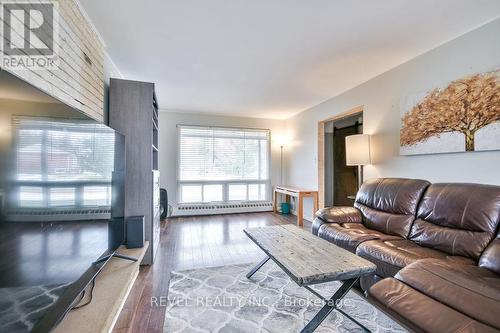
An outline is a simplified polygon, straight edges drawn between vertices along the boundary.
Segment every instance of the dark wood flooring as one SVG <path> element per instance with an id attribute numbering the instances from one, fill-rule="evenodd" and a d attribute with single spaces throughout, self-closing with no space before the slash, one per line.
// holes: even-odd
<path id="1" fill-rule="evenodd" d="M 264 256 L 261 250 L 246 237 L 242 230 L 251 227 L 292 223 L 296 223 L 296 217 L 289 215 L 284 215 L 267 213 L 254 213 L 172 218 L 162 221 L 162 225 L 160 245 L 154 265 L 141 267 L 140 273 L 126 302 L 114 329 L 114 333 L 137 332 L 162 332 L 164 318 L 166 307 L 152 305 L 151 297 L 166 297 L 171 271 L 239 263 L 247 263 L 260 261 Z M 304 228 L 310 229 L 311 223 L 304 220 Z"/>

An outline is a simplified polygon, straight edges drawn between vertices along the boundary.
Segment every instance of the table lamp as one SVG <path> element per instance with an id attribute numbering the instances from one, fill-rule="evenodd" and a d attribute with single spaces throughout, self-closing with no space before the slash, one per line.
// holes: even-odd
<path id="1" fill-rule="evenodd" d="M 360 188 L 363 182 L 363 166 L 371 163 L 370 148 L 370 136 L 366 134 L 358 134 L 345 137 L 346 151 L 346 165 L 351 166 L 358 166 L 358 189 Z"/>

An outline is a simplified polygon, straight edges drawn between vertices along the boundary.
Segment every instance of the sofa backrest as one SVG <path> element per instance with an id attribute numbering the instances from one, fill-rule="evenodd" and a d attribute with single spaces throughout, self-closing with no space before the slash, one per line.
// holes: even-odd
<path id="1" fill-rule="evenodd" d="M 354 206 L 362 212 L 363 218 L 363 223 L 369 228 L 377 230 L 388 234 L 395 235 L 407 238 L 412 224 L 415 219 L 416 211 L 418 203 L 425 190 L 430 184 L 428 181 L 422 180 L 398 178 L 379 178 L 365 181 L 358 192 L 355 201 Z"/>
<path id="2" fill-rule="evenodd" d="M 452 255 L 466 256 L 477 260 L 486 247 L 494 237 L 500 218 L 500 186 L 453 183 L 442 183 L 429 186 L 423 196 L 418 208 L 417 218 L 413 224 L 410 234 L 410 239 L 422 246 L 432 247 Z"/>
<path id="3" fill-rule="evenodd" d="M 491 242 L 486 249 L 482 254 L 479 261 L 479 266 L 490 270 L 500 275 L 500 230 L 495 239 L 491 241 Z"/>

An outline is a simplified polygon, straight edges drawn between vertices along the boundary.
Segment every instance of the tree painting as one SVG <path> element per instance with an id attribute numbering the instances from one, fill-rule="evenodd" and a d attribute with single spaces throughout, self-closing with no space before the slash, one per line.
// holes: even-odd
<path id="1" fill-rule="evenodd" d="M 477 131 L 489 125 L 500 121 L 500 70 L 474 75 L 455 80 L 444 88 L 432 90 L 417 104 L 410 109 L 402 118 L 402 125 L 400 133 L 400 141 L 401 147 L 415 146 L 433 137 L 438 138 L 445 133 L 462 133 L 464 137 L 464 151 L 475 151 L 475 138 Z M 500 141 L 499 136 L 495 139 Z"/>

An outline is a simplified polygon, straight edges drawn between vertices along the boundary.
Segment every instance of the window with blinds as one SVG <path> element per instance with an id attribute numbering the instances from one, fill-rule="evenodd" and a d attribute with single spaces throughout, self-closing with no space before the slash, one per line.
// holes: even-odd
<path id="1" fill-rule="evenodd" d="M 23 208 L 88 207 L 108 207 L 111 203 L 111 177 L 114 165 L 114 133 L 103 125 L 79 120 L 69 121 L 31 117 L 13 117 L 13 125 L 15 130 L 14 143 L 16 170 L 14 183 L 18 197 L 16 206 Z"/>
<path id="2" fill-rule="evenodd" d="M 207 203 L 245 201 L 263 201 L 268 200 L 269 184 L 270 146 L 270 131 L 266 130 L 188 126 L 178 125 L 179 137 L 179 168 L 178 175 L 179 203 Z"/>

